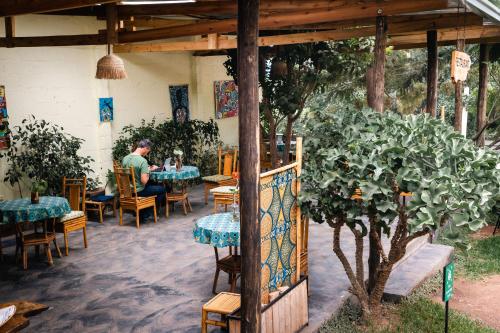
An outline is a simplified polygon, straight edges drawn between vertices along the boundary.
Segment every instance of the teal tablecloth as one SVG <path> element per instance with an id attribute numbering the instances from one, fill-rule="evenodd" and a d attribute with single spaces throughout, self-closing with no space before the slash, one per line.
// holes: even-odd
<path id="1" fill-rule="evenodd" d="M 198 168 L 194 166 L 183 166 L 179 172 L 174 168 L 167 171 L 157 172 L 151 172 L 150 177 L 154 181 L 177 180 L 185 180 L 200 177 L 200 174 Z"/>
<path id="2" fill-rule="evenodd" d="M 232 213 L 224 213 L 220 214 L 215 214 L 203 217 L 197 220 L 193 232 L 194 238 L 197 243 L 209 244 L 215 247 L 220 248 L 231 246 L 240 246 L 240 222 L 233 222 L 232 217 Z"/>
<path id="3" fill-rule="evenodd" d="M 31 204 L 31 199 L 17 199 L 0 202 L 0 211 L 2 214 L 3 218 L 0 223 L 10 223 L 33 222 L 50 218 L 56 218 L 64 216 L 66 214 L 72 212 L 67 199 L 60 197 L 42 196 L 44 197 L 40 197 L 39 204 Z"/>

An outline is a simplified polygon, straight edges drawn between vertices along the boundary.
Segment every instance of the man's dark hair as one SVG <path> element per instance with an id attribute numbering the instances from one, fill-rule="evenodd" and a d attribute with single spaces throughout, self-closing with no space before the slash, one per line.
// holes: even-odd
<path id="1" fill-rule="evenodd" d="M 151 149 L 152 143 L 149 139 L 144 139 L 140 140 L 137 144 L 138 148 L 147 148 Z"/>

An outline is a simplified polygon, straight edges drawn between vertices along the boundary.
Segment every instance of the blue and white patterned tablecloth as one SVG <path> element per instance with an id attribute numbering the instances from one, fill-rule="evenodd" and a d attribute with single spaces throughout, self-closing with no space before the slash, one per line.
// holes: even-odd
<path id="1" fill-rule="evenodd" d="M 193 231 L 193 235 L 196 242 L 205 244 L 209 244 L 215 247 L 220 248 L 231 246 L 240 246 L 240 222 L 233 222 L 232 213 L 222 213 L 220 214 L 215 214 L 203 217 L 197 220 Z"/>
<path id="2" fill-rule="evenodd" d="M 200 177 L 199 169 L 194 166 L 183 166 L 181 170 L 177 171 L 174 167 L 166 171 L 156 172 L 151 172 L 150 176 L 152 180 L 156 181 L 175 180 L 185 180 Z"/>
<path id="3" fill-rule="evenodd" d="M 71 211 L 68 201 L 62 197 L 41 196 L 38 204 L 31 204 L 31 199 L 17 199 L 0 202 L 0 211 L 4 217 L 0 222 L 1 223 L 10 223 L 33 222 L 50 218 L 58 218 L 63 216 Z"/>

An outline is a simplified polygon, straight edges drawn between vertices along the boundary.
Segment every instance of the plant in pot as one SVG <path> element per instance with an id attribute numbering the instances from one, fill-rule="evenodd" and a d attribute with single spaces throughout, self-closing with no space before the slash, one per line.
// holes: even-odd
<path id="1" fill-rule="evenodd" d="M 174 149 L 175 162 L 176 166 L 176 170 L 179 171 L 182 169 L 182 165 L 183 151 L 179 149 Z"/>
<path id="2" fill-rule="evenodd" d="M 44 194 L 49 186 L 45 180 L 40 180 L 36 179 L 32 182 L 31 191 L 31 203 L 34 204 L 38 204 L 39 202 L 40 195 Z"/>

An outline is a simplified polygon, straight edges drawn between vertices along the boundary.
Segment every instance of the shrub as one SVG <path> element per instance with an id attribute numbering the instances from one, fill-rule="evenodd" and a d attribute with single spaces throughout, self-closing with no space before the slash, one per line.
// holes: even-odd
<path id="1" fill-rule="evenodd" d="M 190 120 L 180 124 L 170 120 L 160 123 L 154 119 L 148 123 L 144 119 L 138 127 L 131 125 L 125 126 L 120 134 L 119 139 L 115 141 L 112 151 L 114 160 L 121 161 L 130 151 L 133 144 L 144 138 L 150 139 L 153 144 L 153 149 L 147 157 L 149 164 L 161 165 L 167 157 L 174 157 L 173 149 L 180 149 L 184 152 L 183 159 L 183 164 L 187 165 L 190 164 L 198 167 L 202 176 L 216 173 L 216 166 L 217 160 L 216 151 L 217 147 L 220 143 L 218 125 L 212 120 L 206 122 L 195 120 Z"/>
<path id="2" fill-rule="evenodd" d="M 4 182 L 8 182 L 13 186 L 17 183 L 21 192 L 20 182 L 24 181 L 26 177 L 33 183 L 44 181 L 47 183 L 47 192 L 51 195 L 61 194 L 62 176 L 74 178 L 92 174 L 90 163 L 94 161 L 91 157 L 78 155 L 84 140 L 65 133 L 63 128 L 43 120 L 38 120 L 33 115 L 21 121 L 21 126 L 15 126 L 12 131 L 12 144 L 9 150 L 0 155 L 6 158 L 8 166 Z M 89 188 L 95 187 L 96 180 L 89 178 L 88 182 Z"/>

